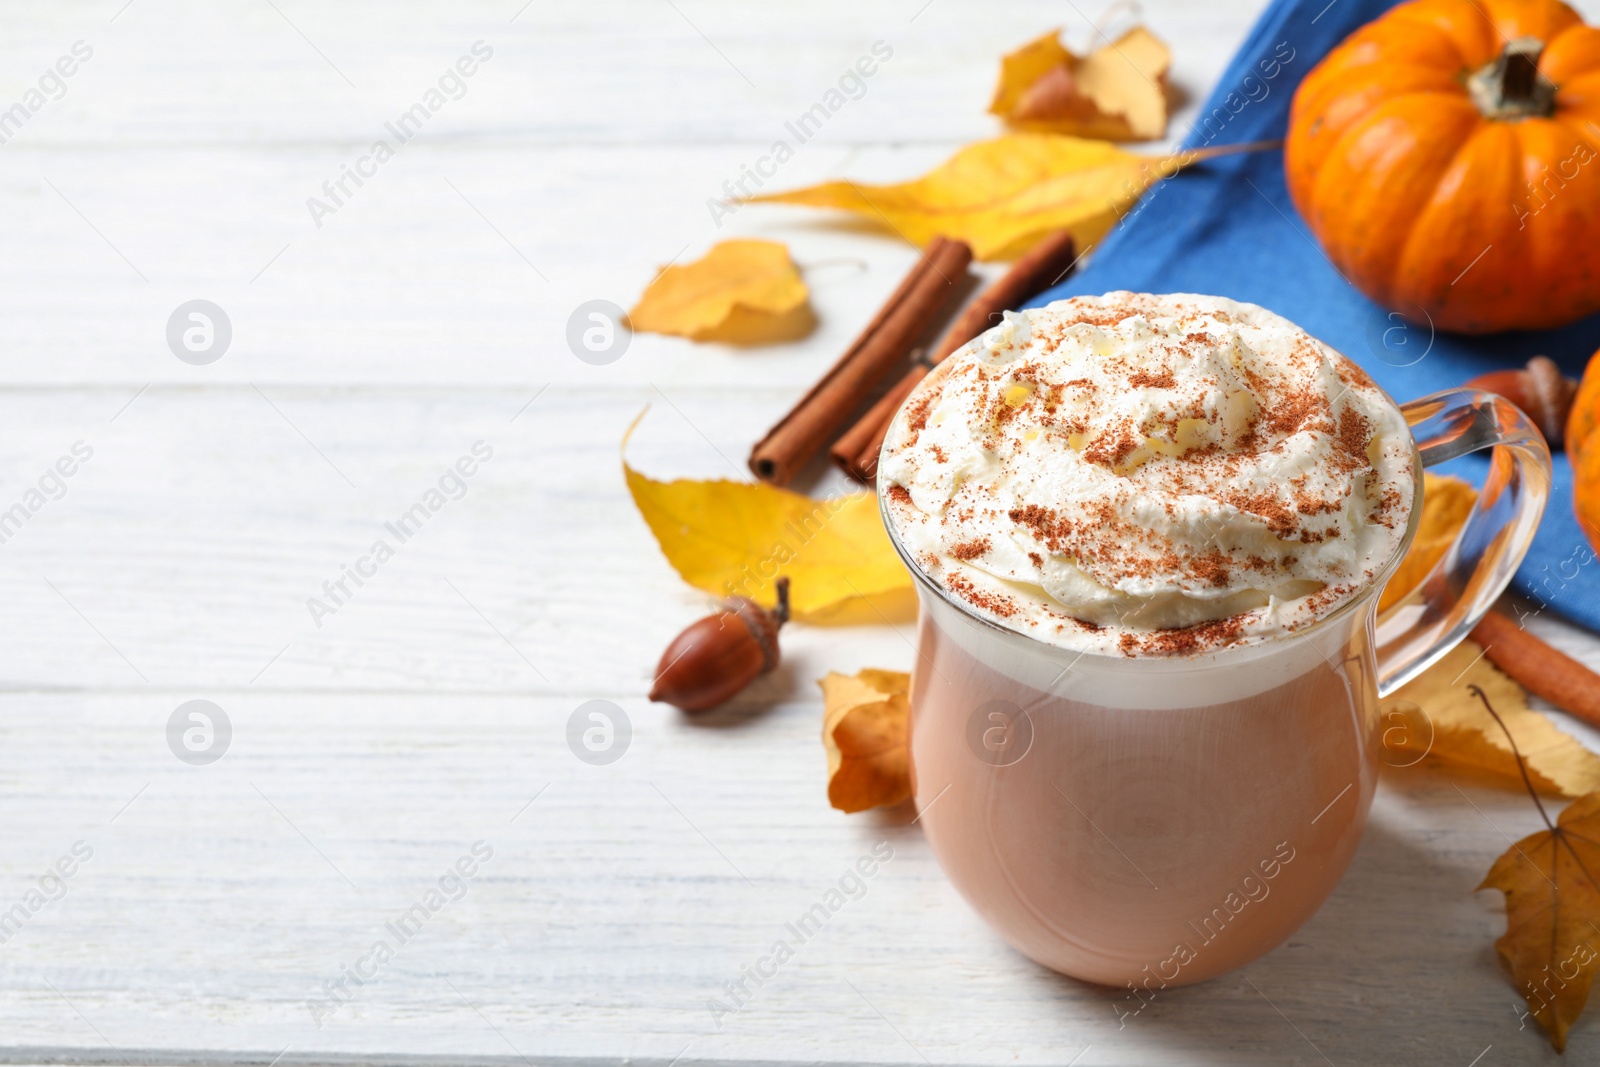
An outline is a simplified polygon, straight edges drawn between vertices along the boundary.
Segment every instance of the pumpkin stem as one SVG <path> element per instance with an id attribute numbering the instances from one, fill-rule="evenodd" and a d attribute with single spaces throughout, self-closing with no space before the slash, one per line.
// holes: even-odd
<path id="1" fill-rule="evenodd" d="M 1498 57 L 1467 78 L 1467 86 L 1474 102 L 1486 119 L 1515 121 L 1531 117 L 1551 115 L 1554 110 L 1556 86 L 1539 72 L 1538 65 L 1544 46 L 1544 41 L 1532 36 L 1509 40 Z"/>

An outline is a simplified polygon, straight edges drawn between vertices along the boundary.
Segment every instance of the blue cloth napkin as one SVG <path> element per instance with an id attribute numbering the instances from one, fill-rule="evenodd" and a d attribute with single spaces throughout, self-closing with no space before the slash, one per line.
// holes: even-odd
<path id="1" fill-rule="evenodd" d="M 1521 366 L 1532 354 L 1547 354 L 1575 377 L 1600 343 L 1600 314 L 1558 330 L 1464 337 L 1409 326 L 1363 296 L 1334 270 L 1289 199 L 1281 150 L 1267 150 L 1203 162 L 1154 187 L 1104 241 L 1081 272 L 1030 302 L 1032 307 L 1063 297 L 1119 290 L 1205 293 L 1256 303 L 1287 317 L 1359 363 L 1397 400 L 1404 401 L 1462 383 L 1486 370 Z M 1208 99 L 1184 143 L 1194 148 L 1285 137 L 1291 98 L 1308 70 L 1351 32 L 1395 5 L 1385 0 L 1277 0 L 1268 7 Z M 1565 455 L 1556 454 L 1551 498 L 1538 534 L 1512 586 L 1591 630 L 1600 630 L 1600 567 L 1573 516 L 1573 473 Z M 1460 474 L 1480 481 L 1487 464 L 1470 456 Z"/>

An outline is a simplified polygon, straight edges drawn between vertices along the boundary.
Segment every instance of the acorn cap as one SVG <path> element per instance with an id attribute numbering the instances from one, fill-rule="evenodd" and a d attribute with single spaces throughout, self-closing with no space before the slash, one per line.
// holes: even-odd
<path id="1" fill-rule="evenodd" d="M 728 597 L 724 602 L 724 610 L 736 614 L 760 647 L 763 658 L 761 673 L 769 672 L 778 665 L 780 658 L 778 633 L 781 623 L 775 611 L 769 611 L 750 599 L 740 596 Z"/>

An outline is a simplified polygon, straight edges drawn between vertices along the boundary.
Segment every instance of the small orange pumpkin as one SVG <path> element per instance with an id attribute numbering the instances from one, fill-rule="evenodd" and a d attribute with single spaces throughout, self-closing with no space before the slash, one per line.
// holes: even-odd
<path id="1" fill-rule="evenodd" d="M 1366 296 L 1414 320 L 1465 333 L 1559 326 L 1600 308 L 1600 32 L 1560 0 L 1411 0 L 1353 33 L 1308 74 L 1293 99 L 1285 156 L 1289 192 L 1335 267 Z"/>
<path id="2" fill-rule="evenodd" d="M 1600 551 L 1600 352 L 1596 352 L 1590 359 L 1573 401 L 1565 432 L 1566 450 L 1574 470 L 1574 506 L 1579 524 L 1593 547 Z"/>

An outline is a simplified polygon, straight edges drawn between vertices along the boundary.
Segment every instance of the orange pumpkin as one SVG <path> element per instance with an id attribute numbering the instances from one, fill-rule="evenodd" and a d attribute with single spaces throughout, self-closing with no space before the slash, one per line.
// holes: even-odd
<path id="1" fill-rule="evenodd" d="M 1559 0 L 1411 0 L 1352 34 L 1308 74 L 1293 99 L 1285 156 L 1289 192 L 1337 270 L 1371 299 L 1418 322 L 1467 333 L 1559 326 L 1600 308 L 1600 33 Z"/>
<path id="2" fill-rule="evenodd" d="M 1591 357 L 1575 396 L 1564 434 L 1566 451 L 1574 469 L 1574 506 L 1580 526 L 1593 546 L 1600 551 L 1600 351 Z"/>

